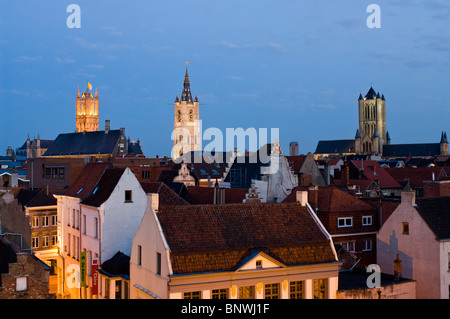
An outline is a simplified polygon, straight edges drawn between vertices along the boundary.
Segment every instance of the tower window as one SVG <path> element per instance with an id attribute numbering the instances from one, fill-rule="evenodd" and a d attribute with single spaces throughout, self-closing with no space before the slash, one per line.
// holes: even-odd
<path id="1" fill-rule="evenodd" d="M 180 122 L 181 122 L 181 112 L 179 109 L 177 112 L 177 121 Z"/>
<path id="2" fill-rule="evenodd" d="M 193 121 L 193 110 L 190 110 L 189 115 L 189 120 L 192 121 Z"/>

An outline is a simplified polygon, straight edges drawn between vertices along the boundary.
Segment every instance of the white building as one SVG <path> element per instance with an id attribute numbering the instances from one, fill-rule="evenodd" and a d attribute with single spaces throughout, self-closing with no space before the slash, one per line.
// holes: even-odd
<path id="1" fill-rule="evenodd" d="M 58 293 L 65 298 L 92 298 L 93 278 L 92 265 L 95 260 L 100 267 L 104 261 L 111 259 L 118 251 L 130 257 L 132 240 L 136 232 L 146 208 L 147 200 L 145 193 L 132 171 L 128 168 L 108 168 L 108 164 L 88 164 L 73 185 L 62 195 L 55 195 L 58 201 L 59 239 L 59 247 L 61 258 L 58 264 L 63 273 L 58 282 Z M 82 252 L 86 253 L 86 282 L 84 287 L 82 278 L 77 276 L 78 272 L 83 273 L 83 266 L 80 270 L 80 256 Z M 98 292 L 99 298 L 110 298 L 99 292 L 114 291 L 115 287 L 109 290 L 102 286 L 94 287 Z M 105 281 L 99 280 L 98 285 L 104 285 Z M 111 285 L 115 285 L 114 281 L 108 281 Z"/>
<path id="2" fill-rule="evenodd" d="M 147 194 L 149 203 L 139 228 L 134 238 L 130 260 L 130 298 L 151 299 L 289 299 L 335 298 L 338 285 L 338 269 L 340 265 L 330 236 L 307 203 L 307 192 L 299 192 L 300 203 L 267 203 L 177 206 L 158 206 L 158 194 Z"/>
<path id="3" fill-rule="evenodd" d="M 397 208 L 382 226 L 377 237 L 377 261 L 383 273 L 394 274 L 393 262 L 399 255 L 402 265 L 402 277 L 416 280 L 416 298 L 421 299 L 429 298 L 436 299 L 448 299 L 450 295 L 450 197 L 420 198 L 416 199 L 413 191 L 403 191 L 401 204 Z"/>

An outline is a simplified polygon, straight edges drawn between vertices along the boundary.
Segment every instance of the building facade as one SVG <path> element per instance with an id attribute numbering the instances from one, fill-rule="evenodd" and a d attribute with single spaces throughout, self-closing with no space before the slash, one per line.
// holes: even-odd
<path id="1" fill-rule="evenodd" d="M 158 194 L 148 194 L 148 202 L 147 209 L 134 239 L 130 261 L 130 298 L 137 299 L 305 299 L 335 298 L 338 285 L 338 269 L 340 264 L 331 238 L 306 202 L 285 204 L 279 203 L 263 204 L 259 203 L 243 204 L 176 206 L 158 206 Z"/>

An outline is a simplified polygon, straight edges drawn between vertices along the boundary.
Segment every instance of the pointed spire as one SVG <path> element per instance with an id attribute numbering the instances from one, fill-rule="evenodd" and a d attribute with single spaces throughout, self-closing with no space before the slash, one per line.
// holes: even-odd
<path id="1" fill-rule="evenodd" d="M 358 100 L 363 100 L 362 94 L 360 93 Z"/>
<path id="2" fill-rule="evenodd" d="M 96 87 L 95 98 L 98 98 L 98 87 Z"/>
<path id="3" fill-rule="evenodd" d="M 443 131 L 441 134 L 441 140 L 440 142 L 441 144 L 444 143 L 448 144 L 448 140 L 447 137 L 446 132 Z"/>
<path id="4" fill-rule="evenodd" d="M 190 89 L 190 78 L 189 80 L 187 65 L 190 62 L 186 62 L 186 71 L 184 81 L 184 86 L 181 98 L 181 102 L 182 101 L 192 102 L 192 97 Z"/>
<path id="5" fill-rule="evenodd" d="M 372 138 L 379 138 L 378 132 L 376 127 Z"/>
<path id="6" fill-rule="evenodd" d="M 355 137 L 355 140 L 357 138 L 361 138 L 359 129 L 357 129 Z"/>
<path id="7" fill-rule="evenodd" d="M 385 100 L 385 98 L 383 93 L 381 98 L 384 102 Z"/>
<path id="8" fill-rule="evenodd" d="M 380 97 L 380 93 L 378 92 L 376 97 L 379 99 Z"/>
<path id="9" fill-rule="evenodd" d="M 78 85 L 77 92 L 77 98 L 81 97 L 80 96 L 79 86 Z"/>
<path id="10" fill-rule="evenodd" d="M 390 136 L 388 131 L 387 130 L 386 136 L 386 140 L 389 141 L 391 140 Z"/>
<path id="11" fill-rule="evenodd" d="M 194 100 L 194 102 L 198 102 L 198 98 L 196 93 Z"/>
<path id="12" fill-rule="evenodd" d="M 372 86 L 371 86 L 370 90 L 368 92 L 365 97 L 367 99 L 375 99 L 377 95 Z"/>
<path id="13" fill-rule="evenodd" d="M 179 98 L 177 93 L 176 97 L 175 102 L 179 102 Z"/>

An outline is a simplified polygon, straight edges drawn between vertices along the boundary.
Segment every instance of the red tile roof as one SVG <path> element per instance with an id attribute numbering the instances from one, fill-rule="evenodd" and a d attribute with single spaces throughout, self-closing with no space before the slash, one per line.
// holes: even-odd
<path id="1" fill-rule="evenodd" d="M 152 182 L 146 183 L 140 182 L 141 185 L 145 193 L 159 193 L 159 205 L 189 205 L 189 203 L 179 196 L 169 187 L 165 184 L 161 182 Z"/>
<path id="2" fill-rule="evenodd" d="M 443 180 L 447 179 L 447 174 L 444 168 L 440 167 L 422 167 L 414 168 L 408 167 L 406 168 L 387 168 L 386 172 L 392 176 L 395 180 L 400 181 L 404 181 L 408 179 L 410 180 L 412 186 L 417 187 L 421 187 L 423 181 L 431 181 L 434 172 L 435 180 Z"/>
<path id="3" fill-rule="evenodd" d="M 91 194 L 94 189 L 105 171 L 111 164 L 105 163 L 91 163 L 87 164 L 74 182 L 69 188 L 65 190 L 64 195 L 74 197 L 83 198 Z"/>
<path id="4" fill-rule="evenodd" d="M 339 189 L 335 187 L 318 187 L 318 207 L 319 211 L 324 212 L 347 212 L 356 211 L 373 210 L 373 207 L 358 198 Z M 296 202 L 296 191 L 303 191 L 308 190 L 308 201 L 311 206 L 315 208 L 313 202 L 313 191 L 305 187 L 300 186 L 295 188 L 291 193 L 283 202 Z"/>
<path id="5" fill-rule="evenodd" d="M 237 269 L 244 259 L 256 251 L 262 251 L 286 265 L 295 265 L 334 262 L 336 261 L 330 242 L 322 232 L 307 210 L 298 203 L 281 203 L 277 204 L 236 204 L 214 205 L 170 206 L 161 207 L 157 215 L 171 251 L 171 260 L 174 274 L 182 274 L 215 271 L 232 271 Z"/>
<path id="6" fill-rule="evenodd" d="M 304 162 L 306 158 L 306 155 L 299 155 L 297 156 L 286 156 L 288 162 L 290 167 L 294 170 L 294 173 L 299 173 L 300 169 Z"/>
<path id="7" fill-rule="evenodd" d="M 192 186 L 188 186 L 187 190 L 193 204 L 214 204 L 214 187 L 206 187 Z M 238 203 L 242 203 L 243 199 L 245 199 L 245 195 L 248 191 L 247 189 L 235 188 L 216 188 L 225 191 L 225 204 Z"/>
<path id="8" fill-rule="evenodd" d="M 365 178 L 369 180 L 378 180 L 379 182 L 380 188 L 384 189 L 391 188 L 401 188 L 401 185 L 390 175 L 387 172 L 377 161 L 361 161 L 353 160 L 350 162 L 356 169 L 361 170 L 359 169 L 363 168 L 363 173 Z"/>
<path id="9" fill-rule="evenodd" d="M 108 199 L 119 181 L 125 170 L 125 168 L 109 168 L 104 171 L 104 173 L 99 181 L 90 195 L 83 199 L 81 203 L 86 205 L 98 207 Z"/>

